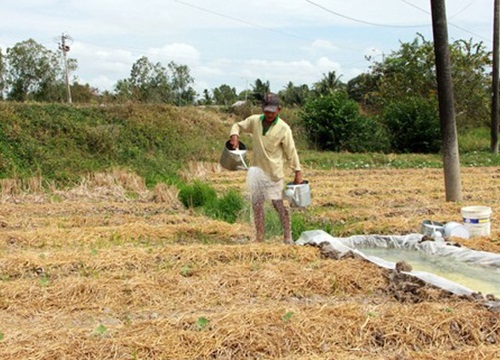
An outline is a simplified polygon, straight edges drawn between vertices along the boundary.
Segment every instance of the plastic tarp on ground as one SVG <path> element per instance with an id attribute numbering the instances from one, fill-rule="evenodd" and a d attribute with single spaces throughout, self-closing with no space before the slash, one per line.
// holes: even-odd
<path id="1" fill-rule="evenodd" d="M 362 252 L 363 248 L 389 248 L 421 251 L 421 252 L 439 256 L 448 257 L 452 260 L 467 263 L 472 263 L 476 265 L 494 268 L 500 268 L 500 254 L 472 250 L 465 247 L 456 247 L 444 241 L 422 241 L 423 234 L 412 234 L 401 236 L 368 235 L 366 236 L 359 235 L 346 238 L 336 238 L 321 230 L 304 231 L 296 242 L 298 245 L 313 244 L 318 245 L 324 242 L 328 242 L 332 247 L 342 255 L 350 251 L 384 268 L 395 269 L 395 263 L 387 261 L 375 256 L 370 256 L 366 255 Z M 428 283 L 458 295 L 471 295 L 475 291 L 437 275 L 422 271 L 411 271 L 406 273 L 416 277 Z"/>

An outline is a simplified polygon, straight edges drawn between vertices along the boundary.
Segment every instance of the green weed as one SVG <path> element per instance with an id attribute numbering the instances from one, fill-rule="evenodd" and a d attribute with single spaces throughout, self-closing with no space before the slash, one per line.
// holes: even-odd
<path id="1" fill-rule="evenodd" d="M 193 274 L 193 270 L 191 266 L 189 265 L 184 265 L 180 270 L 180 275 L 184 277 L 191 277 Z"/>
<path id="2" fill-rule="evenodd" d="M 199 317 L 201 318 L 198 318 L 195 324 L 196 329 L 199 331 L 205 330 L 209 325 L 209 321 L 208 319 L 204 317 Z"/>
<path id="3" fill-rule="evenodd" d="M 95 329 L 95 333 L 99 335 L 104 335 L 107 331 L 107 327 L 102 324 L 101 324 Z"/>
<path id="4" fill-rule="evenodd" d="M 286 314 L 281 317 L 283 318 L 281 318 L 283 322 L 289 322 L 293 316 L 295 314 L 292 312 L 287 312 Z"/>
<path id="5" fill-rule="evenodd" d="M 43 287 L 49 286 L 50 284 L 50 277 L 46 274 L 44 273 L 40 276 L 39 281 L 39 285 Z"/>
<path id="6" fill-rule="evenodd" d="M 103 172 L 113 168 L 125 169 L 142 177 L 149 188 L 161 182 L 180 186 L 179 170 L 189 161 L 200 161 L 217 162 L 227 136 L 228 123 L 235 121 L 226 113 L 212 110 L 204 112 L 195 107 L 178 108 L 166 105 L 114 105 L 105 107 L 85 106 L 74 107 L 63 104 L 45 104 L 0 102 L 0 178 L 26 180 L 36 176 L 42 177 L 43 187 L 75 185 L 85 174 Z M 311 150 L 306 146 L 304 125 L 297 114 L 299 110 L 289 110 L 284 115 L 293 126 L 299 148 L 299 154 L 302 163 L 313 169 L 341 169 L 442 167 L 442 154 L 405 154 L 355 153 Z M 500 166 L 500 158 L 489 151 L 490 129 L 485 127 L 462 130 L 458 135 L 461 166 Z M 246 139 L 247 143 L 251 145 L 251 139 Z"/>

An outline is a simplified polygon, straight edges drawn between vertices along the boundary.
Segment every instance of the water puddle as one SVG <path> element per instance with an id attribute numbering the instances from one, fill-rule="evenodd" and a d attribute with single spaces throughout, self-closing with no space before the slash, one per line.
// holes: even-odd
<path id="1" fill-rule="evenodd" d="M 367 248 L 363 247 L 358 249 L 367 256 L 375 256 L 384 260 L 396 263 L 397 262 L 403 260 L 410 264 L 415 271 L 423 271 L 437 275 L 462 285 L 474 291 L 480 291 L 483 295 L 490 294 L 500 297 L 500 268 L 485 267 L 459 261 L 450 258 L 425 253 L 420 251 L 390 248 Z"/>

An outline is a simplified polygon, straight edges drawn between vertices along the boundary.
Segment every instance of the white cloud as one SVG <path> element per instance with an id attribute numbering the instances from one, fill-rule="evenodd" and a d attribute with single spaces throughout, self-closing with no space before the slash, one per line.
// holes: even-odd
<path id="1" fill-rule="evenodd" d="M 331 60 L 331 59 L 324 57 L 320 57 L 316 62 L 318 68 L 323 70 L 324 71 L 334 71 L 340 69 L 341 65 L 337 62 Z"/>
<path id="2" fill-rule="evenodd" d="M 319 39 L 314 41 L 313 42 L 311 46 L 312 50 L 317 51 L 324 51 L 335 52 L 339 50 L 340 49 L 336 46 L 330 41 L 326 40 Z"/>
<path id="3" fill-rule="evenodd" d="M 162 64 L 166 65 L 165 60 L 169 61 L 167 62 L 173 61 L 179 64 L 189 64 L 193 65 L 199 62 L 200 56 L 199 51 L 191 45 L 180 43 L 175 43 L 164 46 L 163 48 L 151 48 L 146 52 L 151 55 L 147 58 L 154 59 L 163 63 Z"/>

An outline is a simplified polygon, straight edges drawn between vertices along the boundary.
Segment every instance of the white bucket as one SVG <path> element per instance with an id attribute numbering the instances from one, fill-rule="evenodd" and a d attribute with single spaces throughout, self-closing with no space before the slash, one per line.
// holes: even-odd
<path id="1" fill-rule="evenodd" d="M 462 216 L 464 225 L 469 232 L 471 237 L 478 236 L 490 236 L 490 218 L 492 211 L 490 207 L 484 206 L 468 206 L 461 209 Z"/>
<path id="2" fill-rule="evenodd" d="M 286 185 L 285 196 L 290 202 L 291 205 L 298 207 L 306 207 L 310 204 L 311 200 L 310 193 L 310 189 L 308 181 L 304 181 L 300 184 L 289 183 Z"/>

